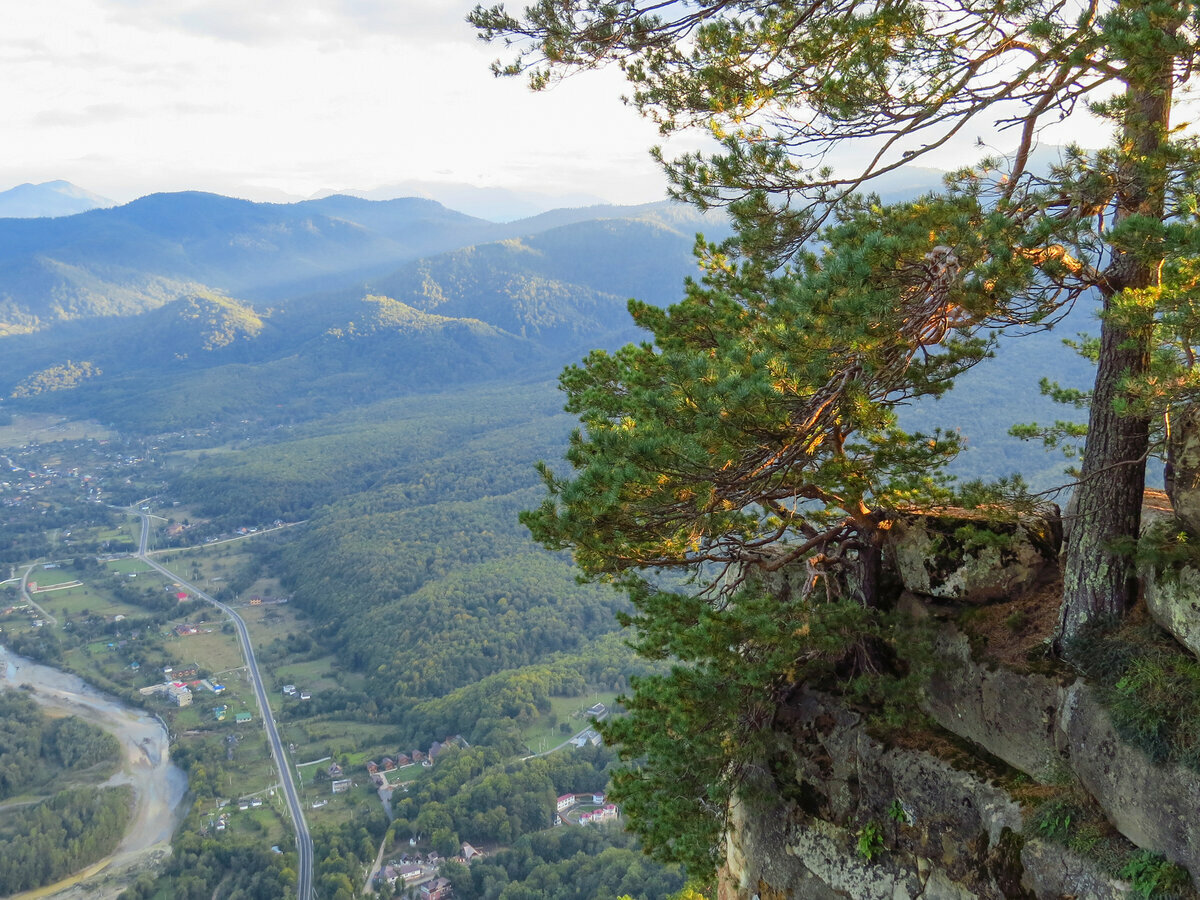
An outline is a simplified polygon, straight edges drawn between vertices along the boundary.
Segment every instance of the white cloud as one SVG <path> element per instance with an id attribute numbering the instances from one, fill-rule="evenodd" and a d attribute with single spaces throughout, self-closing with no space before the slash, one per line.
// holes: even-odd
<path id="1" fill-rule="evenodd" d="M 530 95 L 519 81 L 493 79 L 487 67 L 495 51 L 479 43 L 463 19 L 470 6 L 427 0 L 295 0 L 266 4 L 241 0 L 48 0 L 48 5 L 19 4 L 6 11 L 6 29 L 0 36 L 0 78 L 13 88 L 0 95 L 8 151 L 0 172 L 12 182 L 62 177 L 118 199 L 155 190 L 208 189 L 248 195 L 255 191 L 303 195 L 324 188 L 361 187 L 432 177 L 511 187 L 563 185 L 627 202 L 662 195 L 661 179 L 645 151 L 657 139 L 653 128 L 619 103 L 622 86 L 615 73 L 576 79 L 543 95 Z"/>
<path id="2" fill-rule="evenodd" d="M 170 30 L 256 46 L 302 39 L 352 42 L 358 37 L 388 35 L 401 38 L 430 37 L 440 40 L 464 40 L 468 38 L 464 19 L 471 6 L 427 0 L 273 0 L 269 3 L 255 3 L 242 0 L 113 0 L 108 7 L 113 21 L 153 31 Z M 460 37 L 455 35 L 455 29 L 464 32 Z"/>

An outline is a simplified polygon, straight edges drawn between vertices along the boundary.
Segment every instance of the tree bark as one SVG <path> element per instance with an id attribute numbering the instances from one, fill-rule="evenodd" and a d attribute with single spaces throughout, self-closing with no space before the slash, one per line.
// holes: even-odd
<path id="1" fill-rule="evenodd" d="M 1138 536 L 1145 477 L 1145 458 L 1149 437 L 1149 421 L 1145 418 L 1118 414 L 1114 407 L 1122 377 L 1143 374 L 1148 364 L 1148 341 L 1142 336 L 1107 326 L 1102 328 L 1100 356 L 1090 414 L 1082 481 L 1078 488 L 1066 557 L 1063 600 L 1055 642 L 1060 653 L 1083 626 L 1097 618 L 1119 616 L 1127 610 L 1136 597 L 1136 576 L 1129 543 Z"/>
<path id="2" fill-rule="evenodd" d="M 1075 516 L 1066 552 L 1063 601 L 1053 645 L 1060 654 L 1084 626 L 1098 618 L 1120 616 L 1131 606 L 1137 595 L 1136 571 L 1131 551 L 1139 535 L 1150 418 L 1117 412 L 1124 381 L 1144 376 L 1149 368 L 1152 327 L 1133 328 L 1105 316 L 1101 325 L 1101 346 L 1091 405 L 1081 481 L 1076 490 Z M 1126 160 L 1120 167 L 1114 226 L 1136 215 L 1161 220 L 1165 209 L 1165 186 L 1160 158 L 1169 130 L 1175 58 L 1169 52 L 1148 50 L 1149 59 L 1131 60 L 1128 67 L 1136 73 L 1127 81 L 1124 133 Z M 1107 268 L 1102 292 L 1106 314 L 1119 291 L 1152 287 L 1159 283 L 1161 260 L 1148 253 L 1133 254 L 1117 250 Z M 1162 28 L 1169 35 L 1179 26 L 1172 22 Z"/>

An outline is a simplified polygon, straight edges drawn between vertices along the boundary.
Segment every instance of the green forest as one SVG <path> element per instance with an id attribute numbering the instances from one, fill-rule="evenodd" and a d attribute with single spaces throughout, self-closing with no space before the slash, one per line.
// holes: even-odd
<path id="1" fill-rule="evenodd" d="M 14 799 L 33 802 L 0 803 L 0 854 L 5 862 L 0 868 L 0 891 L 7 895 L 52 883 L 111 853 L 121 839 L 131 813 L 132 794 L 128 787 L 97 788 L 90 785 L 108 778 L 119 762 L 119 744 L 114 736 L 74 716 L 54 718 L 45 715 L 35 701 L 18 690 L 0 691 L 0 801 Z"/>
<path id="2" fill-rule="evenodd" d="M 129 787 L 100 788 L 86 787 L 62 791 L 45 801 L 5 811 L 0 816 L 0 846 L 5 862 L 0 873 L 0 890 L 10 894 L 52 883 L 110 854 L 120 842 L 130 817 L 132 792 Z"/>
<path id="3" fill-rule="evenodd" d="M 45 715 L 35 701 L 18 690 L 0 691 L 0 801 L 19 796 L 35 795 L 64 778 L 75 780 L 83 773 L 93 780 L 102 780 L 114 770 L 119 759 L 119 744 L 115 737 L 77 717 L 52 718 Z"/>

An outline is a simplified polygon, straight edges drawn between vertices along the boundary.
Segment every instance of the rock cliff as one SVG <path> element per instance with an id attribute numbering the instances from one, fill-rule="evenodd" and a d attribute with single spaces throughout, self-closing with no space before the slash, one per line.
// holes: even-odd
<path id="1" fill-rule="evenodd" d="M 903 594 L 899 603 L 910 618 L 928 624 L 936 663 L 919 700 L 929 724 L 898 732 L 879 728 L 840 698 L 798 685 L 776 719 L 774 755 L 762 760 L 730 811 L 731 831 L 718 894 L 722 900 L 825 898 L 1113 898 L 1129 896 L 1195 896 L 1186 876 L 1200 883 L 1200 771 L 1170 760 L 1157 762 L 1121 737 L 1096 687 L 1062 664 L 1032 665 L 989 646 L 986 628 L 973 633 L 969 622 L 979 603 L 998 599 L 994 586 L 1008 579 L 1025 604 L 992 610 L 989 621 L 1005 621 L 1014 632 L 1034 604 L 1055 604 L 1053 589 L 1032 597 L 1055 527 L 1025 522 L 1016 531 L 1018 550 L 990 554 L 996 565 L 1017 564 L 1020 575 L 988 577 L 975 556 L 971 578 L 988 596 L 982 599 L 960 589 L 967 581 L 939 562 L 939 577 Z M 1146 595 L 1156 619 L 1194 654 L 1200 627 L 1200 568 L 1146 569 Z M 911 548 L 935 540 L 942 561 L 956 559 L 947 539 L 962 525 L 916 520 L 895 536 Z M 907 566 L 931 572 L 917 548 Z"/>

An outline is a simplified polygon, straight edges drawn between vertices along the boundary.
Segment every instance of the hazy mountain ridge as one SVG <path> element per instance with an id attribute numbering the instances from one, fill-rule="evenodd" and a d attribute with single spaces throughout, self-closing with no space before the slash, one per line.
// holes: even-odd
<path id="1" fill-rule="evenodd" d="M 566 222 L 531 234 L 521 222 L 502 227 L 480 222 L 423 200 L 375 202 L 340 196 L 295 205 L 257 204 L 204 194 L 154 195 L 120 208 L 75 216 L 71 228 L 56 219 L 24 224 L 15 242 L 0 250 L 0 312 L 7 314 L 10 335 L 0 342 L 0 392 L 10 396 L 16 385 L 56 385 L 55 403 L 88 403 L 116 415 L 104 385 L 115 384 L 114 396 L 122 398 L 138 378 L 154 378 L 147 397 L 159 397 L 163 377 L 175 379 L 182 396 L 196 396 L 193 371 L 234 364 L 232 385 L 262 379 L 255 388 L 241 387 L 226 406 L 254 416 L 256 402 L 285 406 L 328 390 L 375 398 L 380 390 L 421 390 L 444 383 L 548 375 L 596 345 L 612 346 L 635 335 L 624 308 L 630 295 L 661 304 L 678 298 L 684 276 L 694 270 L 691 249 L 700 215 L 664 204 L 603 210 L 606 218 L 578 221 L 600 210 L 574 210 L 536 220 L 531 227 Z M 347 259 L 342 249 L 358 240 L 360 250 L 391 242 L 388 252 L 475 235 L 477 231 L 526 234 L 467 246 L 408 262 L 376 279 L 344 279 L 339 289 L 298 295 L 266 279 L 282 258 Z M 250 269 L 262 290 L 233 294 L 208 287 L 222 258 L 231 260 L 220 276 L 226 284 L 239 284 Z M 87 360 L 99 374 L 74 380 L 31 378 L 65 365 L 68 360 Z M 19 302 L 22 288 L 39 299 L 37 307 Z M 174 280 L 153 270 L 197 277 L 194 281 Z M 78 398 L 65 398 L 71 386 L 83 389 Z M 23 390 L 35 402 L 36 389 Z"/>
<path id="2" fill-rule="evenodd" d="M 25 183 L 0 193 L 0 218 L 28 218 L 68 216 L 94 209 L 115 206 L 113 201 L 63 180 L 56 180 L 37 184 Z"/>
<path id="3" fill-rule="evenodd" d="M 74 318 L 121 316 L 158 306 L 179 294 L 203 290 L 236 296 L 258 303 L 277 303 L 320 289 L 334 289 L 383 277 L 408 261 L 461 247 L 528 234 L 597 217 L 680 217 L 680 234 L 686 233 L 689 212 L 667 213 L 663 203 L 642 207 L 569 210 L 523 222 L 500 225 L 466 216 L 424 199 L 372 201 L 341 195 L 293 204 L 264 204 L 197 192 L 151 195 L 113 209 L 99 209 L 66 218 L 0 220 L 0 335 L 41 329 Z M 702 221 L 696 213 L 689 214 L 696 225 Z"/>

